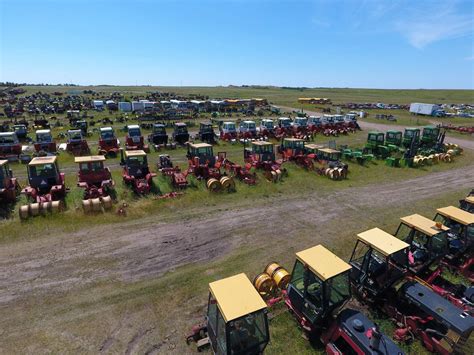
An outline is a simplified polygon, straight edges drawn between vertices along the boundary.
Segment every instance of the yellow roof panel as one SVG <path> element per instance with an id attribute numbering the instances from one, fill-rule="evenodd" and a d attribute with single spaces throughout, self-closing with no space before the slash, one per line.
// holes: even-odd
<path id="1" fill-rule="evenodd" d="M 43 157 L 36 157 L 31 160 L 28 165 L 35 165 L 50 164 L 55 163 L 57 159 L 57 156 L 45 156 Z"/>
<path id="2" fill-rule="evenodd" d="M 211 293 L 216 300 L 219 308 L 223 316 L 226 323 L 251 313 L 258 311 L 267 307 L 266 303 L 263 300 L 248 278 L 244 273 L 241 273 L 236 275 L 210 283 L 209 288 Z"/>
<path id="3" fill-rule="evenodd" d="M 97 156 L 87 156 L 75 157 L 75 163 L 86 163 L 91 162 L 104 161 L 106 160 L 105 156 L 99 155 Z"/>
<path id="4" fill-rule="evenodd" d="M 253 145 L 263 146 L 270 145 L 274 145 L 270 142 L 266 141 L 254 141 L 250 143 Z"/>
<path id="5" fill-rule="evenodd" d="M 213 146 L 207 143 L 189 143 L 189 144 L 191 147 L 196 149 L 208 147 L 212 147 Z"/>
<path id="6" fill-rule="evenodd" d="M 444 216 L 448 217 L 453 220 L 464 225 L 474 224 L 474 214 L 468 212 L 456 207 L 452 206 L 437 209 L 437 212 Z"/>
<path id="7" fill-rule="evenodd" d="M 338 150 L 336 150 L 328 148 L 323 148 L 319 149 L 319 151 L 331 154 L 336 153 L 340 153 L 340 151 Z"/>
<path id="8" fill-rule="evenodd" d="M 474 205 L 474 196 L 469 196 L 465 198 L 465 202 L 466 201 L 469 203 L 473 203 Z"/>
<path id="9" fill-rule="evenodd" d="M 303 263 L 309 267 L 321 280 L 325 281 L 346 271 L 350 270 L 351 266 L 320 244 L 316 246 L 296 253 L 296 257 Z"/>
<path id="10" fill-rule="evenodd" d="M 303 139 L 295 138 L 284 138 L 285 141 L 298 142 L 304 141 Z"/>
<path id="11" fill-rule="evenodd" d="M 436 228 L 436 222 L 418 214 L 413 214 L 413 215 L 402 217 L 401 220 L 407 225 L 425 234 L 430 237 L 434 236 L 442 231 L 446 231 L 450 229 L 442 224 L 441 229 Z"/>
<path id="12" fill-rule="evenodd" d="M 127 150 L 129 151 L 125 151 L 125 157 L 129 157 L 138 156 L 146 156 L 146 153 L 142 150 Z"/>
<path id="13" fill-rule="evenodd" d="M 310 143 L 312 144 L 305 144 L 305 146 L 306 148 L 315 150 L 324 148 L 324 146 L 319 144 L 314 144 Z"/>
<path id="14" fill-rule="evenodd" d="M 0 160 L 0 166 L 2 166 L 6 164 L 7 162 L 8 164 L 8 160 Z"/>
<path id="15" fill-rule="evenodd" d="M 409 244 L 378 228 L 373 228 L 357 235 L 359 239 L 366 244 L 370 245 L 374 249 L 383 254 L 387 256 L 391 255 L 399 251 L 409 247 Z"/>

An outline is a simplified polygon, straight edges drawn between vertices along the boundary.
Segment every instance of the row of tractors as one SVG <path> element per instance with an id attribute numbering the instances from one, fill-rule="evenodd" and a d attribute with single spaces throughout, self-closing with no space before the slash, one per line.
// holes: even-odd
<path id="1" fill-rule="evenodd" d="M 361 164 L 376 158 L 385 160 L 386 165 L 394 167 L 406 166 L 411 167 L 415 167 L 435 164 L 439 162 L 451 162 L 455 156 L 461 154 L 462 150 L 458 145 L 445 143 L 445 131 L 441 131 L 440 127 L 434 126 L 426 126 L 421 130 L 418 128 L 406 128 L 404 132 L 396 130 L 390 130 L 385 133 L 374 131 L 368 133 L 367 143 L 363 149 L 343 149 L 343 157 L 349 160 L 354 160 Z"/>
<path id="2" fill-rule="evenodd" d="M 429 351 L 441 354 L 470 353 L 468 339 L 474 329 L 474 288 L 453 284 L 443 277 L 446 268 L 463 275 L 472 283 L 474 279 L 474 213 L 474 189 L 471 195 L 460 202 L 461 208 L 451 206 L 438 209 L 433 220 L 417 214 L 402 217 L 394 236 L 376 227 L 356 235 L 353 252 L 347 263 L 323 246 L 318 245 L 296 253 L 292 274 L 276 262 L 269 263 L 262 273 L 257 275 L 252 282 L 243 273 L 210 283 L 206 322 L 193 327 L 186 339 L 187 343 L 195 340 L 199 351 L 209 345 L 216 354 L 262 354 L 269 341 L 269 313 L 274 318 L 278 313 L 277 305 L 284 304 L 308 338 L 315 344 L 322 344 L 327 354 L 404 354 L 401 348 L 389 337 L 381 332 L 378 326 L 357 309 L 371 309 L 393 321 L 395 329 L 393 337 L 398 342 L 410 342 L 417 338 Z"/>

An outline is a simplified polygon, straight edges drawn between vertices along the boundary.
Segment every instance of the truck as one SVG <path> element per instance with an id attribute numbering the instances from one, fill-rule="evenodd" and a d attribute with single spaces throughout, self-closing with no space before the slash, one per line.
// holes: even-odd
<path id="1" fill-rule="evenodd" d="M 440 105 L 435 104 L 417 103 L 411 103 L 410 106 L 410 110 L 409 108 L 410 113 L 418 115 L 425 115 L 438 117 L 442 117 L 446 115 L 445 111 L 441 109 Z"/>

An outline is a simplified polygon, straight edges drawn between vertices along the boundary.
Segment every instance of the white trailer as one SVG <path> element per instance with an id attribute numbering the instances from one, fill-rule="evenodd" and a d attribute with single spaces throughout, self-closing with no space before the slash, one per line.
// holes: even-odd
<path id="1" fill-rule="evenodd" d="M 438 112 L 442 111 L 441 110 L 440 106 L 435 104 L 415 103 L 411 103 L 410 108 L 410 113 L 415 114 L 433 116 Z"/>
<path id="2" fill-rule="evenodd" d="M 125 112 L 131 112 L 132 110 L 132 104 L 129 102 L 119 102 L 118 106 L 120 111 Z"/>

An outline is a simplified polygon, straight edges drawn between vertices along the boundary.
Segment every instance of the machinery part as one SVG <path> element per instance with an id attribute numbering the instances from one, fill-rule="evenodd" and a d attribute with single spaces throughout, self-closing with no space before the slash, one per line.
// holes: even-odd
<path id="1" fill-rule="evenodd" d="M 270 295 L 272 292 L 275 286 L 275 284 L 272 278 L 268 273 L 264 272 L 259 274 L 254 278 L 253 283 L 254 286 L 259 293 L 260 295 L 265 296 Z"/>
<path id="2" fill-rule="evenodd" d="M 82 206 L 85 213 L 98 212 L 102 211 L 103 210 L 110 210 L 112 207 L 113 201 L 112 203 L 112 198 L 109 196 L 103 196 L 105 197 L 92 198 L 84 200 L 82 200 Z"/>
<path id="3" fill-rule="evenodd" d="M 277 263 L 275 262 L 270 262 L 265 268 L 265 273 L 269 275 L 273 280 L 276 286 L 280 289 L 286 289 L 287 284 L 290 280 L 291 276 L 288 271 Z"/>
<path id="4" fill-rule="evenodd" d="M 56 213 L 62 211 L 64 207 L 63 201 L 49 201 L 47 202 L 35 203 L 31 203 L 26 205 L 20 206 L 19 211 L 19 215 L 22 220 L 28 219 L 29 217 L 33 217 L 37 216 L 41 214 L 43 215 L 47 213 L 47 212 L 52 213 Z"/>
<path id="5" fill-rule="evenodd" d="M 223 189 L 227 190 L 228 191 L 234 191 L 235 189 L 235 182 L 232 178 L 227 176 L 222 176 L 219 181 Z"/>
<path id="6" fill-rule="evenodd" d="M 220 190 L 221 186 L 221 185 L 220 181 L 214 178 L 211 178 L 207 180 L 206 185 L 209 191 L 216 192 Z"/>

